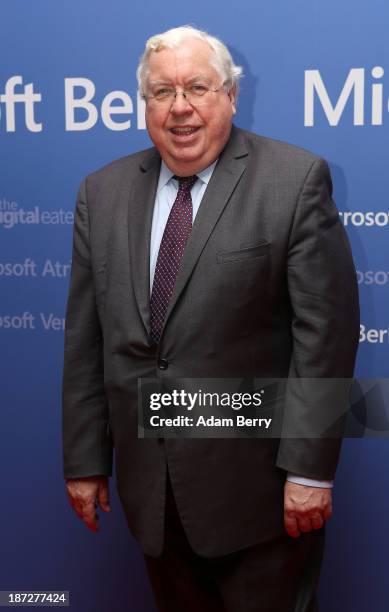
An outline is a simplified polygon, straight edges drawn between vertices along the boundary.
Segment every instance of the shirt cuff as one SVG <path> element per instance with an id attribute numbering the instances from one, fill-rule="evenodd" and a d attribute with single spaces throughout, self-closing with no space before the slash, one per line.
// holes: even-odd
<path id="1" fill-rule="evenodd" d="M 333 480 L 320 480 L 308 478 L 296 475 L 288 472 L 287 475 L 287 480 L 292 483 L 320 488 L 333 488 Z"/>

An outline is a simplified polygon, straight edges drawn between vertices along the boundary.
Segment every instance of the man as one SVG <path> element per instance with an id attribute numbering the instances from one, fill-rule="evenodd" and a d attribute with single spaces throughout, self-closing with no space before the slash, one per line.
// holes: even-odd
<path id="1" fill-rule="evenodd" d="M 88 177 L 81 185 L 75 219 L 72 273 L 67 313 L 64 379 L 63 383 L 65 476 L 70 503 L 91 530 L 98 530 L 97 505 L 109 512 L 108 486 L 114 446 L 118 490 L 130 529 L 141 545 L 159 610 L 190 611 L 316 611 L 315 595 L 323 544 L 323 524 L 331 514 L 331 487 L 341 444 L 335 439 L 310 439 L 304 436 L 307 406 L 291 395 L 284 408 L 289 422 L 299 422 L 300 438 L 268 439 L 137 439 L 137 382 L 139 378 L 246 378 L 335 379 L 352 377 L 358 334 L 358 303 L 355 275 L 347 239 L 331 196 L 331 180 L 326 162 L 307 152 L 233 127 L 240 70 L 221 41 L 186 26 L 149 39 L 138 70 L 139 88 L 145 99 L 147 128 L 155 147 L 118 160 Z M 310 395 L 307 412 L 317 410 L 317 397 Z"/>

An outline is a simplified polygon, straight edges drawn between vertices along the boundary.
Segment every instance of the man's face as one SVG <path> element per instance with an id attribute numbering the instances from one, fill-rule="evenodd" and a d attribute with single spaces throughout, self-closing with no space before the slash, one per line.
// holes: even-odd
<path id="1" fill-rule="evenodd" d="M 216 92 L 211 91 L 207 93 L 193 106 L 179 93 L 174 100 L 160 102 L 150 97 L 146 105 L 146 123 L 150 137 L 159 151 L 162 158 L 171 171 L 180 176 L 188 176 L 196 173 L 207 167 L 217 158 L 224 147 L 230 134 L 232 119 L 235 112 L 235 92 L 222 89 Z M 214 52 L 206 42 L 193 38 L 184 40 L 178 49 L 163 49 L 157 52 L 152 52 L 149 59 L 149 70 L 146 93 L 151 96 L 157 87 L 171 87 L 180 91 L 195 83 L 204 84 L 211 89 L 219 89 L 223 81 L 211 62 Z"/>

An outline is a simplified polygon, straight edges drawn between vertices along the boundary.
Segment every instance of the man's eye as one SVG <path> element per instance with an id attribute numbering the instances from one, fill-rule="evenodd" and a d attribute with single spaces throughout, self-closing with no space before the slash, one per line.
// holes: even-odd
<path id="1" fill-rule="evenodd" d="M 170 89 L 172 88 L 158 88 L 154 93 L 154 97 L 159 98 L 157 97 L 163 98 L 161 97 L 166 97 L 170 95 L 172 90 Z"/>
<path id="2" fill-rule="evenodd" d="M 193 84 L 189 89 L 190 93 L 192 93 L 199 96 L 203 95 L 208 91 L 208 87 L 204 86 L 206 85 L 197 84 Z"/>

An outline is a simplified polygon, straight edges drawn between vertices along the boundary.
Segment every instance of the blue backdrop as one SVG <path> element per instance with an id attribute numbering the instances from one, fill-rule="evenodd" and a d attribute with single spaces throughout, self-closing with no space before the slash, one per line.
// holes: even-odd
<path id="1" fill-rule="evenodd" d="M 194 6 L 175 0 L 72 0 L 53 2 L 49 0 L 2 0 L 0 61 L 0 344 L 1 348 L 0 529 L 0 589 L 70 590 L 73 611 L 150 612 L 154 610 L 139 549 L 130 536 L 112 484 L 113 513 L 101 517 L 101 534 L 90 533 L 69 508 L 62 480 L 60 398 L 64 315 L 69 276 L 74 201 L 79 183 L 86 174 L 115 158 L 149 146 L 142 106 L 137 97 L 135 70 L 147 36 L 189 22 L 222 38 L 244 70 L 237 125 L 311 149 L 329 160 L 334 179 L 335 197 L 352 244 L 360 286 L 362 321 L 357 376 L 376 378 L 386 376 L 389 352 L 388 283 L 389 174 L 388 170 L 389 6 L 384 0 L 326 0 L 313 0 L 260 2 L 249 0 L 228 4 L 221 0 L 197 0 Z M 345 440 L 335 490 L 335 514 L 328 526 L 328 541 L 320 591 L 323 612 L 387 612 L 389 605 L 388 563 L 389 441 L 372 439 Z"/>

